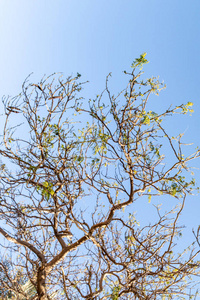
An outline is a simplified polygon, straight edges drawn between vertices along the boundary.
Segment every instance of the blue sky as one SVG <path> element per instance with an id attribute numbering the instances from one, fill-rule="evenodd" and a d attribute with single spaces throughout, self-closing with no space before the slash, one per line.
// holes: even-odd
<path id="1" fill-rule="evenodd" d="M 33 71 L 32 79 L 39 81 L 44 74 L 48 75 L 54 72 L 62 72 L 66 77 L 77 72 L 81 73 L 84 80 L 90 80 L 84 93 L 90 99 L 103 90 L 106 76 L 109 72 L 113 73 L 111 84 L 115 92 L 119 91 L 124 88 L 125 78 L 122 71 L 129 68 L 133 60 L 143 52 L 147 52 L 147 58 L 150 62 L 144 69 L 146 77 L 159 75 L 161 80 L 165 81 L 167 88 L 158 98 L 154 97 L 151 104 L 160 110 L 168 108 L 172 104 L 177 105 L 189 101 L 193 102 L 195 112 L 192 117 L 179 118 L 173 123 L 168 124 L 170 133 L 174 132 L 185 131 L 185 139 L 200 146 L 199 135 L 200 93 L 199 89 L 200 73 L 200 0 L 191 1 L 183 0 L 137 0 L 52 0 L 0 0 L 0 98 L 4 95 L 15 95 L 20 92 L 23 80 Z M 192 228 L 199 226 L 200 195 L 189 199 L 181 221 L 187 225 L 189 235 Z M 200 171 L 196 171 L 197 177 Z"/>

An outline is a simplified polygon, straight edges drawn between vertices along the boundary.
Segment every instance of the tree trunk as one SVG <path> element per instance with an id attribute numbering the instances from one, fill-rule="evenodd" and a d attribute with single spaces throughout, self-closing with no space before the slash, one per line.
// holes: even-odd
<path id="1" fill-rule="evenodd" d="M 38 300 L 47 300 L 46 291 L 46 271 L 44 266 L 40 266 L 42 267 L 39 267 L 37 275 L 37 286 Z"/>

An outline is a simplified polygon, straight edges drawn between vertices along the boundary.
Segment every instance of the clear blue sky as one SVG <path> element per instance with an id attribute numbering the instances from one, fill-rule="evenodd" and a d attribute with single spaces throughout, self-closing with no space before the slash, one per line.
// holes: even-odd
<path id="1" fill-rule="evenodd" d="M 171 104 L 177 105 L 189 101 L 194 102 L 195 112 L 192 117 L 178 118 L 177 122 L 169 123 L 169 130 L 186 131 L 186 140 L 200 145 L 199 133 L 200 129 L 200 93 L 199 89 L 200 75 L 200 0 L 194 0 L 111 0 L 0 0 L 0 97 L 8 94 L 13 96 L 20 92 L 22 82 L 29 73 L 34 72 L 33 79 L 39 81 L 44 74 L 50 74 L 54 72 L 62 72 L 67 76 L 78 72 L 82 74 L 84 79 L 91 81 L 86 88 L 86 95 L 92 98 L 104 88 L 105 78 L 109 72 L 113 72 L 112 85 L 115 91 L 124 87 L 124 76 L 122 71 L 129 68 L 133 60 L 143 52 L 147 52 L 147 58 L 150 62 L 145 68 L 146 76 L 159 75 L 161 80 L 165 81 L 167 88 L 153 103 L 160 109 L 165 109 Z M 200 209 L 200 196 L 188 199 L 182 220 L 188 227 L 188 235 L 192 227 L 197 227 L 200 223 L 199 213 Z M 199 176 L 199 170 L 196 174 Z"/>

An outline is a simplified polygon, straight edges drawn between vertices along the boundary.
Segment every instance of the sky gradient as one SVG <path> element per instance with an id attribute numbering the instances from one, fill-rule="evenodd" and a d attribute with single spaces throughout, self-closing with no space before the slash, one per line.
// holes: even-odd
<path id="1" fill-rule="evenodd" d="M 160 79 L 165 81 L 167 88 L 159 97 L 153 97 L 152 105 L 159 110 L 168 108 L 171 104 L 176 105 L 190 101 L 194 103 L 194 113 L 192 117 L 178 118 L 174 123 L 168 122 L 169 133 L 185 132 L 185 140 L 200 146 L 199 132 L 200 128 L 199 116 L 200 112 L 200 94 L 199 90 L 200 72 L 200 0 L 191 1 L 153 0 L 103 0 L 99 1 L 95 0 L 0 0 L 0 97 L 7 95 L 13 96 L 19 93 L 24 79 L 33 71 L 32 80 L 38 82 L 44 74 L 48 75 L 55 72 L 63 72 L 64 76 L 74 75 L 78 72 L 82 74 L 84 80 L 90 80 L 85 88 L 84 95 L 89 98 L 93 98 L 105 88 L 105 77 L 112 71 L 111 85 L 114 92 L 119 92 L 127 81 L 122 71 L 129 70 L 130 66 L 134 59 L 142 53 L 147 51 L 147 59 L 151 62 L 143 68 L 147 77 L 160 75 Z M 181 220 L 187 227 L 187 232 L 191 236 L 191 229 L 196 228 L 200 223 L 199 215 L 200 207 L 200 195 L 193 197 L 189 197 Z M 199 182 L 199 171 L 196 171 L 197 182 Z M 198 161 L 195 166 L 200 166 Z M 149 216 L 145 210 L 145 216 Z"/>

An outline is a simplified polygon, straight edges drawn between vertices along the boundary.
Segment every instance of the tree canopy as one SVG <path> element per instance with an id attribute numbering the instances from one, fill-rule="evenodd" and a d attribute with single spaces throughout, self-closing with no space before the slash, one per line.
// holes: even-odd
<path id="1" fill-rule="evenodd" d="M 199 275 L 199 265 L 198 261 L 199 247 L 198 232 L 194 234 L 194 243 L 185 251 L 176 250 L 182 230 L 178 222 L 188 194 L 192 194 L 195 188 L 195 180 L 190 170 L 191 161 L 199 156 L 199 150 L 184 156 L 184 145 L 181 133 L 176 137 L 170 136 L 163 120 L 181 114 L 192 113 L 192 102 L 169 108 L 160 113 L 152 110 L 150 99 L 152 94 L 158 94 L 165 87 L 156 77 L 145 79 L 141 68 L 147 62 L 145 53 L 133 62 L 131 72 L 124 71 L 127 81 L 127 87 L 115 96 L 109 89 L 109 75 L 106 79 L 106 89 L 93 100 L 85 100 L 81 95 L 83 84 L 80 74 L 65 79 L 57 73 L 45 78 L 38 83 L 30 83 L 30 77 L 24 82 L 21 93 L 13 98 L 4 98 L 4 125 L 0 151 L 1 163 L 0 188 L 0 209 L 1 223 L 0 232 L 7 242 L 1 243 L 2 253 L 12 253 L 12 274 L 7 269 L 2 260 L 0 281 L 2 288 L 18 299 L 71 299 L 113 299 L 186 299 L 196 293 L 194 276 Z M 174 205 L 169 212 L 163 212 L 159 206 L 155 207 L 155 222 L 140 226 L 135 213 L 135 205 L 143 196 L 151 206 L 156 196 L 162 199 L 174 198 Z M 31 293 L 24 289 L 18 280 L 19 276 L 31 285 Z"/>

